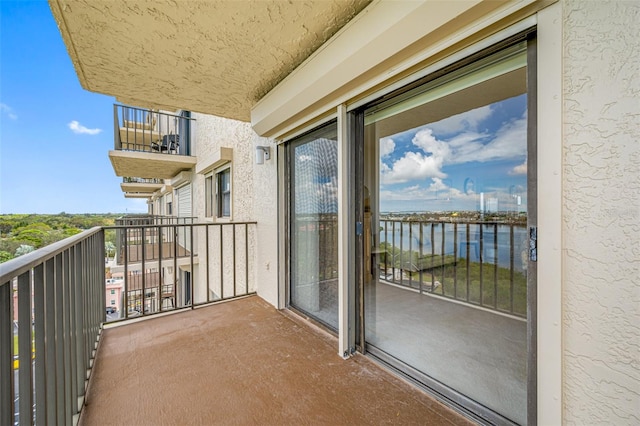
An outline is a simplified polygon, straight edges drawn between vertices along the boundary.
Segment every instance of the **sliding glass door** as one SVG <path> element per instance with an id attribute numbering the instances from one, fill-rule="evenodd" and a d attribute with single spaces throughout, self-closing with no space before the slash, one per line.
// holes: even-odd
<path id="1" fill-rule="evenodd" d="M 288 143 L 286 150 L 289 185 L 288 211 L 289 245 L 289 306 L 299 310 L 335 330 L 338 328 L 338 251 L 337 192 L 338 188 L 337 137 L 336 123 L 334 122 Z"/>
<path id="2" fill-rule="evenodd" d="M 536 208 L 528 194 L 536 179 L 528 166 L 530 135 L 527 40 L 478 57 L 364 109 L 364 234 L 363 263 L 364 336 L 366 351 L 390 363 L 417 380 L 491 421 L 527 424 L 528 294 L 529 245 L 528 234 L 528 212 Z"/>

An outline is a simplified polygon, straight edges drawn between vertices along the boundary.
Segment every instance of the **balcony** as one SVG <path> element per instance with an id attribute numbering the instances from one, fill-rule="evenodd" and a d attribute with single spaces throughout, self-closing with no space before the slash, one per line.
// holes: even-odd
<path id="1" fill-rule="evenodd" d="M 0 424 L 97 424 L 107 419 L 114 424 L 219 424 L 277 424 L 309 422 L 330 424 L 396 422 L 408 424 L 471 424 L 460 416 L 359 354 L 344 362 L 338 358 L 336 338 L 316 328 L 292 313 L 277 310 L 256 296 L 253 270 L 255 223 L 201 224 L 160 224 L 153 218 L 126 218 L 114 229 L 126 236 L 124 248 L 135 243 L 129 232 L 154 236 L 159 249 L 163 229 L 187 228 L 190 267 L 173 276 L 173 304 L 162 303 L 163 291 L 153 291 L 163 274 L 152 280 L 142 273 L 139 286 L 125 276 L 123 298 L 128 308 L 123 318 L 109 318 L 105 313 L 105 287 L 104 234 L 112 229 L 96 228 L 0 265 Z M 164 260 L 162 255 L 144 248 L 141 263 Z M 192 260 L 196 254 L 200 259 L 199 277 Z M 124 270 L 134 267 L 124 256 Z M 135 312 L 136 319 L 126 320 L 129 311 Z M 144 322 L 138 319 L 154 315 Z"/>
<path id="2" fill-rule="evenodd" d="M 337 339 L 310 326 L 295 315 L 278 311 L 255 295 L 224 303 L 127 325 L 106 328 L 103 333 L 96 367 L 80 425 L 101 424 L 105 419 L 114 424 L 260 424 L 265 425 L 288 424 L 431 424 L 450 425 L 471 423 L 384 370 L 360 354 L 344 362 L 337 356 Z"/>
<path id="3" fill-rule="evenodd" d="M 125 195 L 125 198 L 150 198 L 154 192 L 158 191 L 163 187 L 164 183 L 163 179 L 150 178 L 150 179 L 131 177 L 124 177 L 121 186 L 121 188 Z"/>
<path id="4" fill-rule="evenodd" d="M 194 120 L 185 115 L 178 115 L 115 104 L 114 109 L 114 150 L 109 152 L 109 157 L 117 176 L 124 177 L 134 176 L 139 178 L 154 179 L 170 179 L 180 172 L 191 169 L 196 163 L 196 158 L 192 156 L 191 138 L 190 133 Z"/>

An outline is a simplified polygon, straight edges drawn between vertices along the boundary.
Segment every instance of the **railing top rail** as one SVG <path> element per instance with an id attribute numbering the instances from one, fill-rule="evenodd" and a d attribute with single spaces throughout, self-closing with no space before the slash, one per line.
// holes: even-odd
<path id="1" fill-rule="evenodd" d="M 252 225 L 257 224 L 257 221 L 241 221 L 237 222 L 213 222 L 183 223 L 150 224 L 120 225 L 115 225 L 102 227 L 105 229 L 120 229 L 143 228 L 154 228 L 163 227 L 167 228 L 176 227 L 201 226 L 218 226 L 241 225 Z"/>
<path id="2" fill-rule="evenodd" d="M 162 215 L 144 214 L 130 214 L 128 215 L 121 216 L 116 219 L 116 220 L 125 219 L 137 219 L 152 218 L 175 219 L 195 219 L 198 217 L 192 216 L 166 216 Z"/>
<path id="3" fill-rule="evenodd" d="M 174 117 L 187 120 L 196 121 L 195 118 L 179 115 L 174 114 L 156 110 L 152 110 L 145 108 L 136 107 L 122 104 L 114 104 L 114 107 L 119 108 L 126 109 L 130 109 L 138 111 L 147 112 L 167 116 Z"/>
<path id="4" fill-rule="evenodd" d="M 488 225 L 505 225 L 522 226 L 526 226 L 526 223 L 519 222 L 497 221 L 490 221 L 468 220 L 451 220 L 429 219 L 414 219 L 392 218 L 380 217 L 379 219 L 380 221 L 391 222 L 414 223 L 434 223 L 438 224 L 442 223 L 447 224 L 457 224 Z"/>
<path id="5" fill-rule="evenodd" d="M 34 251 L 0 264 L 0 286 L 7 284 L 15 277 L 20 275 L 28 271 L 39 264 L 43 263 L 58 254 L 87 238 L 102 231 L 104 228 L 98 226 L 85 231 Z"/>
<path id="6" fill-rule="evenodd" d="M 126 176 L 128 177 L 123 177 L 122 179 L 124 183 L 161 183 L 165 180 L 164 179 L 158 178 L 146 178 L 132 177 Z"/>

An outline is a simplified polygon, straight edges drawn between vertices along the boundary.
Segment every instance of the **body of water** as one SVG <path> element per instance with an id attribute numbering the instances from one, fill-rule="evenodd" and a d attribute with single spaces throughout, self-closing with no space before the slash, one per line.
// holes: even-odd
<path id="1" fill-rule="evenodd" d="M 510 268 L 512 252 L 514 271 L 525 271 L 528 253 L 528 237 L 526 225 L 494 224 L 438 223 L 425 222 L 417 223 L 380 220 L 379 244 L 386 242 L 395 247 L 404 251 L 411 251 L 428 255 L 452 255 L 456 254 L 458 258 L 467 259 L 467 246 L 470 261 L 479 263 L 481 255 L 484 263 L 493 264 L 497 263 L 499 267 Z"/>

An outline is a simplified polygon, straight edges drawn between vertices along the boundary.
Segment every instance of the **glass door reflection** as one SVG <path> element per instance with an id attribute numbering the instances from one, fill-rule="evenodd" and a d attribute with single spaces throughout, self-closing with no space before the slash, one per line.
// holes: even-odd
<path id="1" fill-rule="evenodd" d="M 527 211 L 527 90 L 526 45 L 522 43 L 506 49 L 370 108 L 365 111 L 364 201 L 365 211 L 364 285 L 365 339 L 368 351 L 382 355 L 406 371 L 415 372 L 514 422 L 525 424 L 527 419 Z"/>

